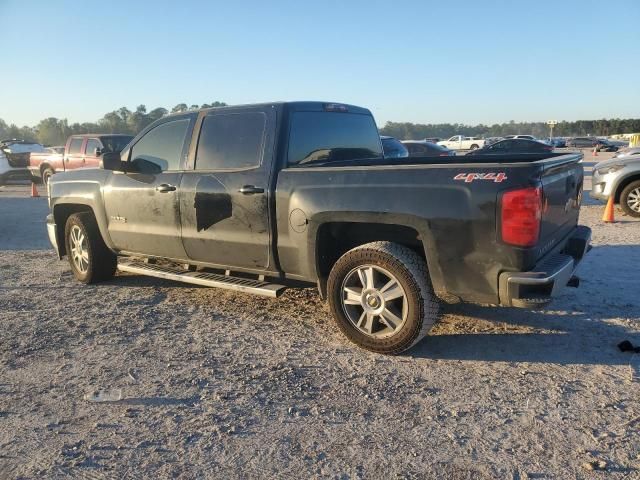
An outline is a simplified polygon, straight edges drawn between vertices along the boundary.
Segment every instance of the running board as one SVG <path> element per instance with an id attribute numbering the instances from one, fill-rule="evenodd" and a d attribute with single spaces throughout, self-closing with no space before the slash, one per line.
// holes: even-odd
<path id="1" fill-rule="evenodd" d="M 135 260 L 119 260 L 118 265 L 118 270 L 131 273 L 166 279 L 203 286 L 220 288 L 270 297 L 275 298 L 281 295 L 286 288 L 285 286 L 257 280 L 235 277 L 219 274 L 200 271 L 191 271 L 179 268 L 167 266 L 162 266 Z"/>

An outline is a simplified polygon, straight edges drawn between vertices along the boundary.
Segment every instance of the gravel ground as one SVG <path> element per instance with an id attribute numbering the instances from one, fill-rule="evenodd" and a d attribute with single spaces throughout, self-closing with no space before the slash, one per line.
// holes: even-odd
<path id="1" fill-rule="evenodd" d="M 440 323 L 425 340 L 401 357 L 382 357 L 358 349 L 341 337 L 326 308 L 312 290 L 289 291 L 278 301 L 124 274 L 96 287 L 75 283 L 65 262 L 59 262 L 48 247 L 42 219 L 47 213 L 46 200 L 23 198 L 25 187 L 0 187 L 0 439 L 0 478 L 425 478 L 477 479 L 580 478 L 607 478 L 640 478 L 640 355 L 618 352 L 617 343 L 626 339 L 640 345 L 640 304 L 637 293 L 640 258 L 640 222 L 619 215 L 617 224 L 601 223 L 602 206 L 584 206 L 581 222 L 594 228 L 594 248 L 580 268 L 581 288 L 567 290 L 546 310 L 536 311 L 468 305 L 446 306 Z M 119 401 L 95 402 L 95 392 L 101 390 L 102 399 Z"/>

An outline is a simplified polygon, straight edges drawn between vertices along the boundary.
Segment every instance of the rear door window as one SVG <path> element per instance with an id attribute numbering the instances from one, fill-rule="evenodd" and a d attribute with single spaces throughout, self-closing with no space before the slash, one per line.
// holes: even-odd
<path id="1" fill-rule="evenodd" d="M 302 112 L 293 113 L 291 123 L 288 153 L 288 165 L 301 165 L 316 162 L 326 162 L 361 159 L 382 158 L 382 152 L 381 141 L 373 118 L 369 115 L 353 113 L 331 112 Z"/>
<path id="2" fill-rule="evenodd" d="M 205 116 L 201 129 L 195 163 L 195 170 L 240 170 L 259 166 L 261 162 L 266 128 L 266 115 L 261 112 L 242 112 L 238 113 L 216 114 Z"/>
<path id="3" fill-rule="evenodd" d="M 81 149 L 83 142 L 83 138 L 81 137 L 79 138 L 72 138 L 69 147 L 69 154 L 79 154 L 81 153 Z"/>
<path id="4" fill-rule="evenodd" d="M 512 149 L 513 145 L 513 140 L 506 140 L 497 143 L 491 146 L 490 148 L 497 153 L 500 153 L 505 152 Z"/>
<path id="5" fill-rule="evenodd" d="M 101 145 L 98 139 L 93 138 L 89 138 L 87 142 L 85 149 L 85 155 L 88 156 L 95 156 L 95 150 L 101 148 Z"/>

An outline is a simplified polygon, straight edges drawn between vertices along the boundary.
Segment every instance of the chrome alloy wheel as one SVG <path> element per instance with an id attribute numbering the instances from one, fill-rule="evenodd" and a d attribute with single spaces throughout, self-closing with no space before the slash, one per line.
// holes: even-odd
<path id="1" fill-rule="evenodd" d="M 634 189 L 628 193 L 627 197 L 626 202 L 630 209 L 636 212 L 640 213 L 640 187 Z"/>
<path id="2" fill-rule="evenodd" d="M 87 272 L 89 267 L 89 261 L 87 243 L 87 238 L 79 226 L 73 225 L 70 231 L 70 236 L 71 256 L 75 266 L 79 272 L 83 274 Z"/>
<path id="3" fill-rule="evenodd" d="M 377 338 L 382 338 L 391 336 L 401 329 L 406 321 L 408 313 L 408 302 L 406 292 L 394 275 L 382 268 L 374 265 L 362 265 L 352 270 L 345 278 L 342 285 L 342 307 L 348 319 L 358 330 L 366 335 Z"/>

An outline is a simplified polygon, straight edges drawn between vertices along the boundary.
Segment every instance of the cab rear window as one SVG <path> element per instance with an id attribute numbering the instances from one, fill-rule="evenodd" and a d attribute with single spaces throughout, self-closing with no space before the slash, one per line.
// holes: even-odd
<path id="1" fill-rule="evenodd" d="M 370 115 L 352 113 L 332 112 L 294 112 L 292 116 L 288 150 L 288 165 L 292 166 L 308 164 L 316 162 L 326 162 L 350 160 L 357 159 L 382 158 L 382 149 L 377 128 L 373 119 Z"/>

